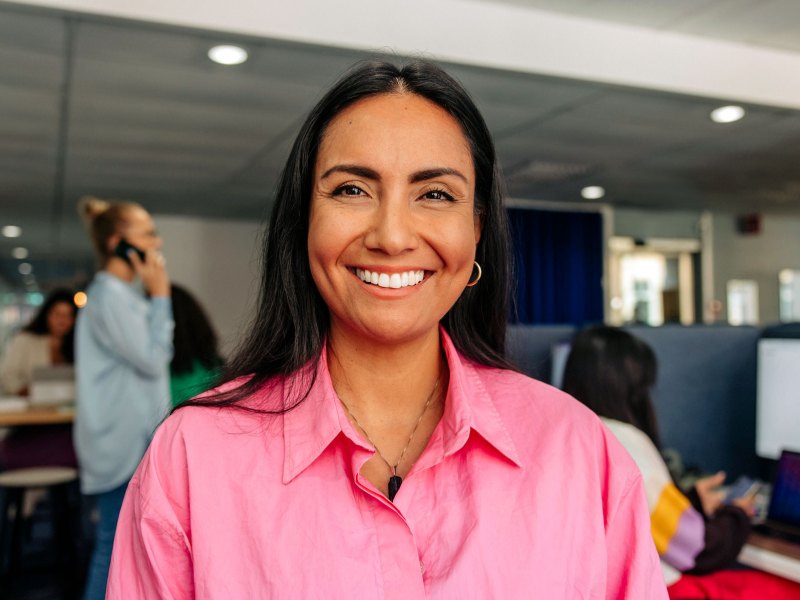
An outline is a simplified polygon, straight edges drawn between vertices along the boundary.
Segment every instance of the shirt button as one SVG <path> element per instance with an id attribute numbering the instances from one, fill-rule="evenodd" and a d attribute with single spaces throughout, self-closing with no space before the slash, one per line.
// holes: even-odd
<path id="1" fill-rule="evenodd" d="M 419 563 L 420 569 L 420 571 L 423 575 L 425 571 L 425 566 L 423 562 L 421 560 Z"/>

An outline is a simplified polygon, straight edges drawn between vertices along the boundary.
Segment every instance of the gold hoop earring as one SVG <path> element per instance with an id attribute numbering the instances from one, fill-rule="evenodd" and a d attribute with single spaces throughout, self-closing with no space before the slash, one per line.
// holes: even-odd
<path id="1" fill-rule="evenodd" d="M 477 276 L 474 280 L 474 281 L 469 282 L 465 285 L 468 287 L 472 287 L 478 283 L 478 282 L 481 278 L 482 274 L 482 270 L 480 264 L 476 261 L 474 261 L 474 264 L 477 269 Z"/>

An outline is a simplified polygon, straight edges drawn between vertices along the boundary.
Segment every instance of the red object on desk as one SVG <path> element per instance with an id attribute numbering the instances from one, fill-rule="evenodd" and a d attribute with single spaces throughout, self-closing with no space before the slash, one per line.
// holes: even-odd
<path id="1" fill-rule="evenodd" d="M 798 600 L 800 596 L 800 584 L 788 580 L 765 572 L 750 570 L 726 570 L 701 576 L 683 575 L 680 580 L 668 588 L 670 599 L 675 600 L 703 600 L 707 599 L 722 600 Z"/>

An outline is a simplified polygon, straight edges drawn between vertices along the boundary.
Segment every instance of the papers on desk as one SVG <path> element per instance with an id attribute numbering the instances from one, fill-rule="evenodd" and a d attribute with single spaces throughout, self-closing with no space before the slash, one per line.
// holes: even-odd
<path id="1" fill-rule="evenodd" d="M 23 412 L 29 408 L 29 403 L 24 397 L 12 396 L 10 397 L 0 397 L 0 413 L 19 412 Z"/>

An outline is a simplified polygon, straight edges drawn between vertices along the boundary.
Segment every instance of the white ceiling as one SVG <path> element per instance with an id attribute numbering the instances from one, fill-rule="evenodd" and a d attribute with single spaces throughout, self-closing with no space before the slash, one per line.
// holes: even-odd
<path id="1" fill-rule="evenodd" d="M 482 0 L 491 3 L 514 5 L 588 19 L 638 26 L 660 31 L 667 31 L 800 53 L 800 36 L 797 28 L 800 23 L 800 3 L 796 0 Z"/>
<path id="2" fill-rule="evenodd" d="M 36 272 L 62 276 L 72 263 L 85 270 L 91 254 L 75 212 L 76 201 L 84 194 L 138 200 L 154 213 L 249 219 L 261 218 L 269 208 L 276 179 L 300 121 L 326 88 L 352 63 L 369 55 L 365 52 L 217 33 L 0 4 L 0 224 L 22 225 Z M 622 206 L 800 213 L 800 111 L 747 104 L 748 117 L 737 123 L 719 126 L 707 119 L 720 100 L 463 65 L 448 65 L 448 70 L 462 81 L 478 102 L 494 135 L 513 197 L 580 202 L 579 189 L 586 184 L 602 184 L 608 191 L 607 202 Z M 688 27 L 688 8 L 694 5 L 697 18 L 705 11 L 720 10 L 721 2 L 688 1 L 582 2 L 574 0 L 557 4 L 588 18 L 602 6 L 643 23 L 681 23 Z M 209 46 L 220 41 L 237 41 L 250 49 L 251 59 L 239 68 L 214 65 L 205 57 Z M 15 261 L 0 259 L 0 276 L 13 285 L 19 281 Z M 779 5 L 792 3 L 727 1 L 727 6 Z M 7 256 L 17 241 L 0 238 L 0 256 Z M 556 3 L 528 0 L 525 5 L 548 9 Z"/>

